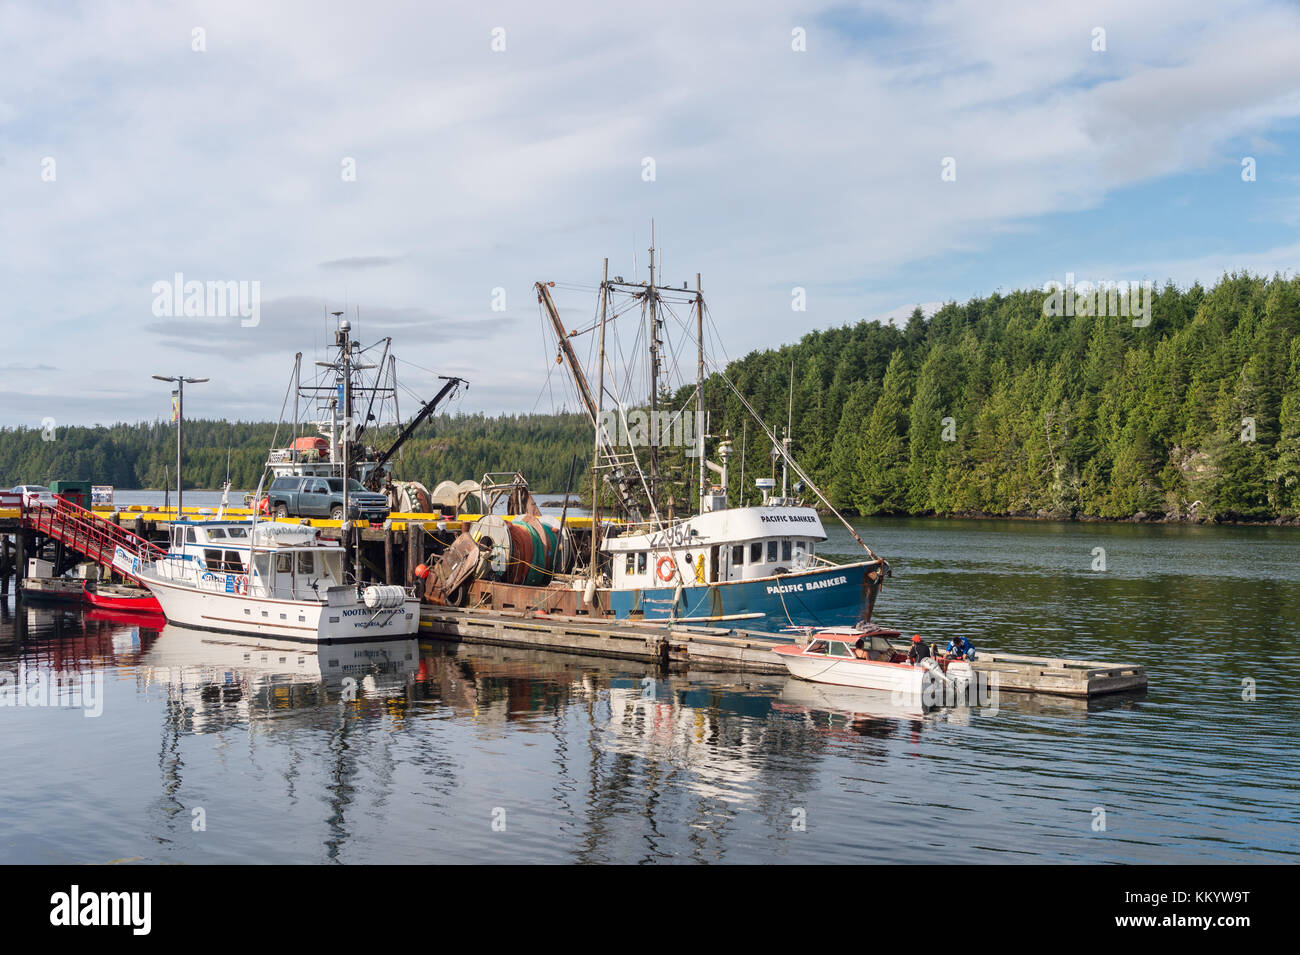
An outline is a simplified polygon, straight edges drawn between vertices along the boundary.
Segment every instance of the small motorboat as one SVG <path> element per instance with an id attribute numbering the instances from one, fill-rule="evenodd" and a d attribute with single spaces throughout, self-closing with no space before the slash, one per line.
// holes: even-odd
<path id="1" fill-rule="evenodd" d="M 809 631 L 806 642 L 772 648 L 793 676 L 813 682 L 887 691 L 901 699 L 938 702 L 944 699 L 943 687 L 969 683 L 973 678 L 973 671 L 968 661 L 944 657 L 926 657 L 918 664 L 911 664 L 902 644 L 893 643 L 903 636 L 900 631 L 868 625 L 864 627 L 838 627 Z"/>
<path id="2" fill-rule="evenodd" d="M 146 588 L 101 584 L 86 586 L 84 594 L 84 603 L 95 609 L 113 611 L 119 613 L 134 613 L 159 615 L 163 613 L 161 606 L 157 600 Z"/>

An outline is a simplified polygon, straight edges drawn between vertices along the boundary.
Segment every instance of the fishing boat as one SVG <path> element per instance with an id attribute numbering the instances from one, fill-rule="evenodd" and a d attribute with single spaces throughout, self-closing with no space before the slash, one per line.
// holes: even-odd
<path id="1" fill-rule="evenodd" d="M 774 631 L 794 626 L 826 626 L 867 621 L 888 570 L 792 457 L 790 428 L 778 439 L 717 363 L 706 380 L 705 305 L 698 274 L 695 289 L 665 287 L 656 280 L 655 248 L 651 244 L 649 281 L 637 283 L 609 277 L 607 259 L 594 323 L 582 329 L 567 331 L 551 292 L 552 282 L 536 282 L 537 298 L 556 339 L 557 361 L 565 366 L 594 432 L 591 493 L 594 507 L 590 533 L 569 547 L 570 561 L 557 560 L 536 527 L 538 514 L 522 509 L 471 525 L 433 564 L 425 597 L 435 603 L 709 624 L 740 623 L 747 628 Z M 704 398 L 706 381 L 729 389 L 770 443 L 774 475 L 754 481 L 761 498 L 757 503 L 730 502 L 732 441 L 729 435 L 709 435 Z M 816 503 L 839 519 L 867 558 L 840 564 L 816 552 L 828 538 Z M 682 403 L 672 401 L 664 356 L 683 354 L 689 342 L 697 351 L 693 397 Z M 630 353 L 616 338 L 619 319 L 635 327 L 635 342 L 648 344 L 648 369 L 642 378 L 638 366 L 606 374 L 606 356 Z M 584 335 L 596 336 L 591 348 L 596 364 L 593 384 L 573 345 Z M 682 331 L 684 341 L 667 342 L 666 323 Z M 615 502 L 613 520 L 602 514 L 602 496 Z M 742 441 L 740 494 L 746 494 Z M 776 488 L 776 461 L 781 461 L 781 491 Z M 710 438 L 717 461 L 707 459 Z"/>
<path id="2" fill-rule="evenodd" d="M 914 665 L 895 640 L 901 637 L 900 631 L 870 626 L 824 628 L 807 633 L 807 642 L 778 646 L 772 649 L 794 677 L 813 682 L 885 691 L 907 700 L 931 700 L 943 698 L 938 689 L 943 684 L 969 683 L 974 673 L 966 660 L 927 657 Z"/>
<path id="3" fill-rule="evenodd" d="M 157 600 L 169 622 L 188 627 L 308 642 L 372 640 L 411 636 L 419 629 L 419 600 L 404 587 L 389 585 L 363 586 L 345 582 L 344 549 L 338 542 L 322 539 L 317 530 L 305 525 L 268 522 L 220 520 L 173 522 L 167 553 L 151 560 L 117 546 L 113 565 L 141 580 Z"/>
<path id="4" fill-rule="evenodd" d="M 443 384 L 439 392 L 404 423 L 399 408 L 398 358 L 388 337 L 364 346 L 353 338 L 353 325 L 338 312 L 332 313 L 337 322 L 328 359 L 315 362 L 316 375 L 304 377 L 301 352 L 296 355 L 290 383 L 293 399 L 292 436 L 288 443 L 270 448 L 265 466 L 272 479 L 309 477 L 335 480 L 350 476 L 368 491 L 386 494 L 391 511 L 423 513 L 431 510 L 430 490 L 420 481 L 395 479 L 394 463 L 401 450 L 418 429 L 442 404 L 453 399 L 466 382 L 458 377 L 440 376 Z M 246 503 L 265 508 L 268 501 L 250 496 Z M 341 481 L 346 500 L 351 484 Z"/>

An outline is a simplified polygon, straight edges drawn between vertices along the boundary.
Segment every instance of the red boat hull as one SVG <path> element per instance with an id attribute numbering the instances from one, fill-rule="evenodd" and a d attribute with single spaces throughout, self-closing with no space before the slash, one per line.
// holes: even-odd
<path id="1" fill-rule="evenodd" d="M 158 615 L 162 615 L 162 608 L 156 599 L 150 594 L 139 596 L 124 596 L 99 593 L 93 590 L 87 589 L 85 593 L 85 602 L 93 608 L 118 612 L 123 612 Z"/>

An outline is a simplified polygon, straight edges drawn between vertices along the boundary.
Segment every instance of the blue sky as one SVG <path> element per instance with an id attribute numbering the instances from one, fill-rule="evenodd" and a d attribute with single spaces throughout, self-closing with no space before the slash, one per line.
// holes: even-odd
<path id="1" fill-rule="evenodd" d="M 551 410 L 542 385 L 553 357 L 540 329 L 533 280 L 594 284 L 605 255 L 613 272 L 631 276 L 633 250 L 643 271 L 650 219 L 655 218 L 669 282 L 702 277 L 728 355 L 795 340 L 806 331 L 1066 278 L 1213 283 L 1225 270 L 1291 271 L 1299 255 L 1300 147 L 1300 11 L 1286 3 L 831 3 L 675 2 L 641 5 L 488 3 L 448 11 L 426 4 L 235 3 L 0 5 L 0 275 L 5 351 L 0 357 L 0 425 L 77 424 L 167 416 L 167 389 L 148 376 L 181 373 L 213 379 L 187 397 L 187 415 L 265 420 L 277 415 L 295 350 L 312 359 L 324 342 L 326 308 L 360 309 L 362 340 L 393 334 L 414 392 L 432 394 L 435 372 L 471 379 L 462 410 Z M 200 281 L 259 281 L 261 324 L 244 329 L 237 318 L 155 316 L 152 284 L 178 273 Z M 592 311 L 592 297 L 566 292 L 560 303 L 575 323 Z M 807 312 L 790 310 L 792 288 L 807 289 Z M 1255 158 L 1256 181 L 1242 182 L 1241 160 Z M 491 311 L 494 288 L 506 289 L 506 312 Z M 940 179 L 943 158 L 955 159 L 956 180 Z M 804 30 L 806 50 L 793 50 L 793 30 Z"/>

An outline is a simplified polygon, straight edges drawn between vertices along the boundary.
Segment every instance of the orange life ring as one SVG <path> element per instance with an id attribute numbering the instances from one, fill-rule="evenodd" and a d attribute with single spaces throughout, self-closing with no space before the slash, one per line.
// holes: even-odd
<path id="1" fill-rule="evenodd" d="M 668 582 L 672 581 L 676 573 L 677 569 L 674 559 L 670 556 L 663 556 L 658 561 L 656 565 L 656 573 L 660 580 L 664 582 Z M 667 566 L 667 572 L 664 571 Z"/>

